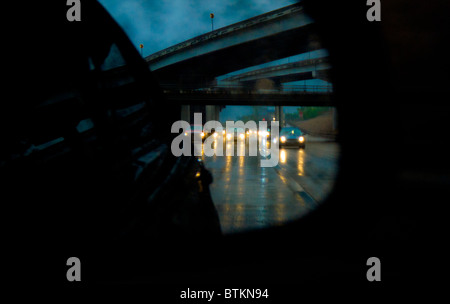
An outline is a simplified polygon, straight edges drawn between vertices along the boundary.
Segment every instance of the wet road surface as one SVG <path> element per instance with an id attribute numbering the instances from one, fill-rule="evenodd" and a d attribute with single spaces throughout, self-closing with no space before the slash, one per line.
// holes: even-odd
<path id="1" fill-rule="evenodd" d="M 260 166 L 260 153 L 256 156 L 248 156 L 248 147 L 246 156 L 221 156 L 203 157 L 205 165 L 212 174 L 215 181 L 210 186 L 211 194 L 219 216 L 223 233 L 230 233 L 282 224 L 300 217 L 316 207 L 331 191 L 338 168 L 339 146 L 333 142 L 311 142 L 307 142 L 305 149 L 293 148 L 281 148 L 278 166 L 265 168 Z"/>

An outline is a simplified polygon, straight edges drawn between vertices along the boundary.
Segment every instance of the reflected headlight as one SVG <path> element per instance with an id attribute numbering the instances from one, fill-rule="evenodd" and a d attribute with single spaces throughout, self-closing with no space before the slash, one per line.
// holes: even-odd
<path id="1" fill-rule="evenodd" d="M 280 142 L 284 143 L 286 141 L 286 137 L 284 136 L 283 136 L 280 138 Z"/>
<path id="2" fill-rule="evenodd" d="M 224 131 L 223 129 L 222 134 L 225 135 L 226 133 L 225 129 Z"/>
<path id="3" fill-rule="evenodd" d="M 229 141 L 231 138 L 231 134 L 227 134 L 227 136 L 226 136 Z"/>
<path id="4" fill-rule="evenodd" d="M 200 134 L 200 135 L 202 139 L 205 135 L 204 132 L 203 132 Z"/>
<path id="5" fill-rule="evenodd" d="M 304 142 L 304 137 L 302 136 L 299 137 L 299 142 Z"/>
<path id="6" fill-rule="evenodd" d="M 240 139 L 244 139 L 245 137 L 245 135 L 244 134 L 240 134 Z"/>
<path id="7" fill-rule="evenodd" d="M 216 137 L 219 135 L 216 133 L 215 132 L 213 136 Z"/>

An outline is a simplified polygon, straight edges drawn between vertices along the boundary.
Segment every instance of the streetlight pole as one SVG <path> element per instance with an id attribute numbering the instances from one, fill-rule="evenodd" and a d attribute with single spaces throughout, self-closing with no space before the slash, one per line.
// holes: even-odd
<path id="1" fill-rule="evenodd" d="M 212 13 L 210 13 L 211 22 L 212 30 L 211 31 L 215 30 L 214 29 L 213 24 L 214 14 Z"/>
<path id="2" fill-rule="evenodd" d="M 140 49 L 141 57 L 143 56 L 143 49 L 144 45 L 142 44 L 139 45 Z"/>

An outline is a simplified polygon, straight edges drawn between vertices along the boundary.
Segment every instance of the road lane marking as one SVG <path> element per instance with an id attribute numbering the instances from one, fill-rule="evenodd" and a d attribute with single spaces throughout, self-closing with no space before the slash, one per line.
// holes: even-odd
<path id="1" fill-rule="evenodd" d="M 278 165 L 274 167 L 273 167 L 277 173 L 278 175 L 282 180 L 294 193 L 298 194 L 303 201 L 310 207 L 313 208 L 317 206 L 317 202 L 305 191 L 303 187 L 294 180 L 289 174 L 287 170 Z"/>

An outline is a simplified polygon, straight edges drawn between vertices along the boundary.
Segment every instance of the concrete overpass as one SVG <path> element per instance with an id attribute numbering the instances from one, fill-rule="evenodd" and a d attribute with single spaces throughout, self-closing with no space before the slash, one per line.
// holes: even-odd
<path id="1" fill-rule="evenodd" d="M 249 85 L 261 79 L 269 79 L 277 84 L 294 81 L 317 78 L 328 79 L 328 72 L 330 65 L 327 58 L 321 58 L 301 61 L 246 73 L 231 77 L 227 80 L 231 85 L 218 85 L 216 77 L 269 62 L 323 48 L 315 33 L 313 20 L 306 15 L 301 5 L 297 3 L 231 25 L 188 40 L 153 54 L 145 58 L 156 78 L 163 87 L 166 97 L 170 102 L 183 105 L 181 118 L 190 122 L 193 112 L 202 109 L 204 120 L 217 120 L 221 108 L 225 105 L 276 105 L 277 116 L 283 125 L 282 105 L 331 105 L 330 91 L 327 87 L 324 91 L 311 93 L 304 89 L 285 92 L 279 90 L 256 90 Z"/>
<path id="2" fill-rule="evenodd" d="M 314 25 L 312 19 L 305 14 L 301 5 L 297 3 L 249 19 L 205 34 L 188 40 L 153 54 L 145 58 L 160 83 L 183 84 L 195 85 L 201 87 L 212 82 L 218 76 L 227 74 L 234 71 L 321 48 L 316 35 L 312 34 Z"/>
<path id="3" fill-rule="evenodd" d="M 306 106 L 332 106 L 332 97 L 331 99 L 332 86 L 312 85 L 299 85 L 295 86 L 289 86 L 287 90 L 282 91 L 276 90 L 254 90 L 250 88 L 242 86 L 213 87 L 204 89 L 198 89 L 186 87 L 181 88 L 173 86 L 162 86 L 167 99 L 175 104 L 184 105 L 234 105 L 287 106 L 291 105 L 295 106 L 299 105 Z"/>
<path id="4" fill-rule="evenodd" d="M 204 120 L 203 123 L 209 120 L 219 120 L 219 114 L 221 109 L 226 105 L 267 106 L 276 106 L 276 119 L 280 122 L 280 126 L 284 126 L 285 122 L 283 112 L 283 106 L 333 106 L 332 91 L 332 86 L 316 86 L 300 85 L 298 86 L 290 86 L 288 90 L 283 91 L 275 90 L 255 90 L 249 87 L 241 86 L 214 87 L 203 89 L 198 89 L 186 87 L 181 88 L 173 86 L 163 86 L 166 99 L 171 103 L 181 105 L 182 107 L 181 119 L 190 122 L 193 118 L 193 112 L 202 112 Z"/>
<path id="5" fill-rule="evenodd" d="M 329 82 L 329 74 L 331 67 L 328 57 L 323 57 L 321 58 L 317 58 L 282 64 L 250 71 L 222 78 L 218 83 L 219 86 L 224 85 L 232 85 L 241 84 L 245 86 L 254 87 L 257 82 L 266 79 L 270 79 L 273 83 L 279 87 L 283 83 L 314 79 L 321 79 Z"/>

